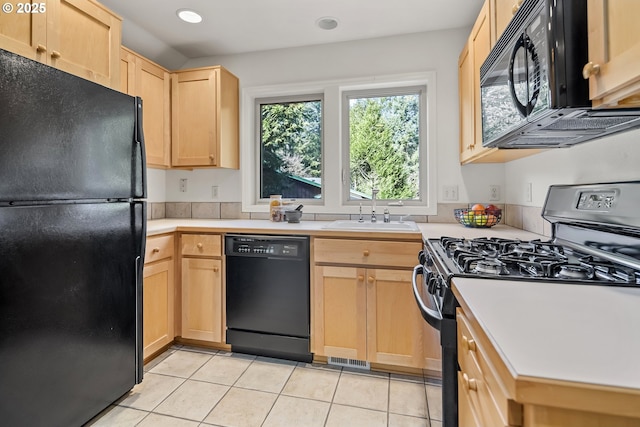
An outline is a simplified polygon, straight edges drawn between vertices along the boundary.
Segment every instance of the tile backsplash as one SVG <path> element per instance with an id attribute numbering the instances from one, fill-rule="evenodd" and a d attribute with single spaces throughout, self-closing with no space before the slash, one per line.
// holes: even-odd
<path id="1" fill-rule="evenodd" d="M 262 212 L 242 212 L 241 202 L 167 202 L 163 203 L 150 203 L 150 207 L 147 212 L 148 219 L 178 218 L 219 219 L 269 219 L 268 213 Z M 502 223 L 517 228 L 551 237 L 551 225 L 541 217 L 541 208 L 536 207 L 506 204 L 497 206 L 503 209 Z M 438 215 L 412 215 L 407 219 L 418 222 L 439 223 L 456 223 L 452 210 L 458 208 L 467 208 L 468 204 L 460 204 L 440 203 L 438 207 Z M 307 221 L 322 220 L 358 219 L 358 215 L 321 213 L 317 214 L 304 213 L 302 219 Z M 392 215 L 392 220 L 397 220 L 398 216 Z"/>

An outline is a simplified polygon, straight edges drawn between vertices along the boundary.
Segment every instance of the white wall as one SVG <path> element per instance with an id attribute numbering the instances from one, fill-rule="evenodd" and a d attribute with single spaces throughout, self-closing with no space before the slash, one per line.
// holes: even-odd
<path id="1" fill-rule="evenodd" d="M 569 148 L 548 150 L 536 155 L 515 161 L 510 162 L 505 165 L 505 173 L 507 190 L 506 199 L 508 203 L 532 206 L 542 207 L 550 184 L 572 184 L 635 180 L 640 180 L 640 129 L 580 144 Z M 525 190 L 527 183 L 532 183 L 532 202 L 525 201 Z"/>
<path id="2" fill-rule="evenodd" d="M 437 152 L 438 200 L 442 202 L 442 185 L 459 185 L 459 202 L 488 201 L 489 185 L 494 184 L 504 186 L 504 165 L 498 164 L 478 165 L 461 167 L 459 163 L 458 134 L 458 93 L 457 62 L 459 53 L 467 38 L 470 29 L 459 29 L 332 44 L 189 60 L 183 68 L 217 65 L 222 65 L 239 77 L 240 88 L 290 83 L 332 80 L 420 72 L 431 70 L 437 73 Z M 240 171 L 208 170 L 166 171 L 166 201 L 241 201 L 241 175 Z M 179 192 L 179 178 L 189 179 L 187 193 Z M 211 188 L 214 184 L 220 186 L 220 196 L 216 199 L 211 198 Z M 254 143 L 249 138 L 243 136 L 241 144 Z M 336 152 L 335 158 L 328 161 L 340 161 Z M 241 167 L 254 167 L 254 165 L 241 165 Z"/>

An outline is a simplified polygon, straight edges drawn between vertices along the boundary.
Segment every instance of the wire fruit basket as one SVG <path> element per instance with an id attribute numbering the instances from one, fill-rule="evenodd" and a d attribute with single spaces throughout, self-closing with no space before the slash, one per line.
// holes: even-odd
<path id="1" fill-rule="evenodd" d="M 498 208 L 490 210 L 455 209 L 454 210 L 454 214 L 457 221 L 466 227 L 475 228 L 489 228 L 499 223 L 502 216 L 502 210 Z"/>

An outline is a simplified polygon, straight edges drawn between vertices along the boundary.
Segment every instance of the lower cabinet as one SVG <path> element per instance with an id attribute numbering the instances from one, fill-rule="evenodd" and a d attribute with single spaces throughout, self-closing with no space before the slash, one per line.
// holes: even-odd
<path id="1" fill-rule="evenodd" d="M 314 279 L 312 337 L 313 352 L 320 356 L 346 358 L 382 364 L 424 369 L 424 324 L 413 296 L 411 281 L 411 272 L 408 268 L 414 263 L 415 255 L 420 249 L 420 243 L 346 240 L 340 239 L 314 239 Z M 392 268 L 370 264 L 383 263 L 385 259 L 401 260 Z M 338 265 L 356 262 L 364 265 Z M 347 247 L 350 255 L 343 256 Z"/>
<path id="2" fill-rule="evenodd" d="M 181 277 L 182 299 L 182 318 L 181 337 L 187 339 L 191 339 L 221 344 L 224 340 L 224 314 L 223 310 L 224 304 L 222 256 L 222 240 L 221 235 L 181 234 Z"/>
<path id="3" fill-rule="evenodd" d="M 164 236 L 154 236 L 147 239 L 143 280 L 143 357 L 146 359 L 172 342 L 175 338 L 174 329 L 174 314 L 175 310 L 174 299 L 174 238 L 171 234 Z"/>

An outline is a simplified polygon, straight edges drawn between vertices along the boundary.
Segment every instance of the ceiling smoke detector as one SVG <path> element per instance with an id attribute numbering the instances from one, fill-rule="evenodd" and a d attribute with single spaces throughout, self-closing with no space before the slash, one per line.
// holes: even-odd
<path id="1" fill-rule="evenodd" d="M 196 12 L 192 10 L 186 9 L 179 9 L 176 13 L 179 18 L 184 21 L 190 23 L 200 23 L 203 19 L 201 15 Z"/>
<path id="2" fill-rule="evenodd" d="M 316 21 L 316 25 L 320 28 L 324 30 L 331 30 L 335 29 L 338 25 L 338 21 L 336 18 L 332 17 L 323 17 L 321 18 L 320 18 Z"/>

